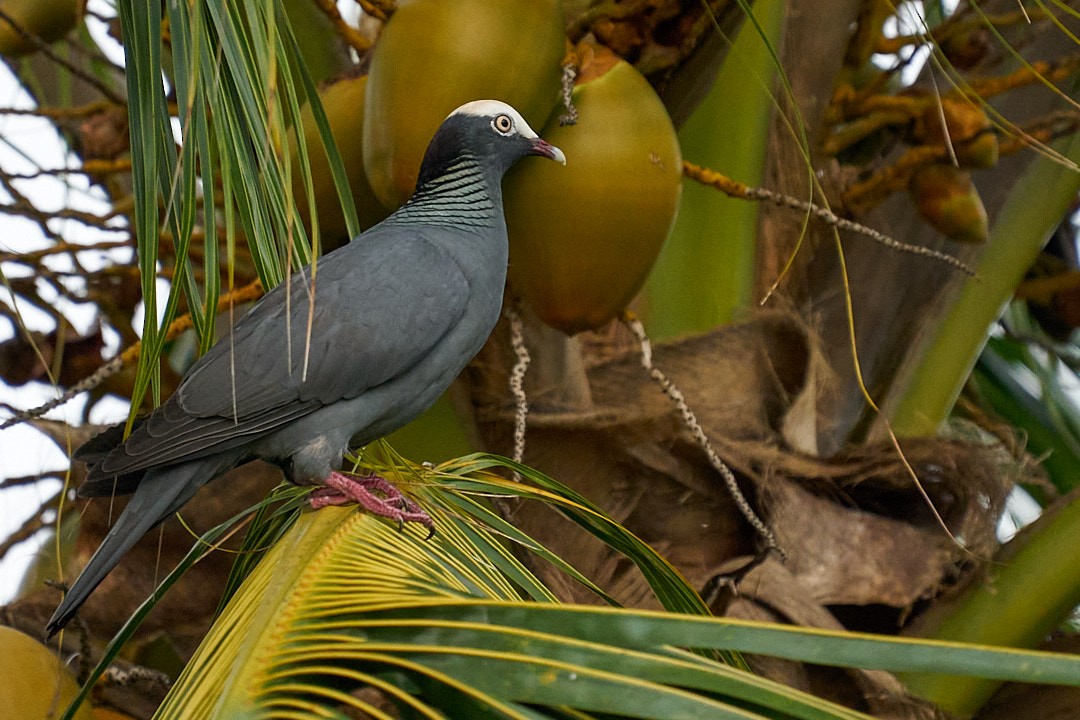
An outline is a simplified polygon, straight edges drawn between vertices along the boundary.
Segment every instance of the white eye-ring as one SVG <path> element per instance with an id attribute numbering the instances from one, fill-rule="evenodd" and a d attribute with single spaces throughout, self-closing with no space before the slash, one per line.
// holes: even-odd
<path id="1" fill-rule="evenodd" d="M 491 127 L 500 134 L 506 136 L 512 134 L 514 127 L 513 119 L 507 114 L 499 114 L 491 122 Z"/>

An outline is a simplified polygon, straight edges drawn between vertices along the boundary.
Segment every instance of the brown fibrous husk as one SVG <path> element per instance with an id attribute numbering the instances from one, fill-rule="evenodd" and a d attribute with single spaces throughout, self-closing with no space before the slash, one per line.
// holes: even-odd
<path id="1" fill-rule="evenodd" d="M 662 553 L 710 600 L 715 613 L 824 627 L 897 633 L 925 602 L 978 576 L 996 545 L 995 526 L 1006 496 L 1025 468 L 1002 443 L 972 430 L 963 437 L 907 439 L 894 444 L 853 445 L 827 458 L 817 454 L 814 439 L 830 420 L 817 414 L 818 401 L 835 387 L 811 328 L 792 311 L 769 310 L 707 333 L 655 345 L 653 362 L 681 389 L 716 452 L 734 470 L 742 490 L 786 553 L 755 558 L 762 545 L 668 398 L 641 366 L 640 349 L 630 333 L 618 324 L 567 339 L 535 322 L 527 322 L 527 345 L 539 349 L 526 383 L 530 406 L 525 463 L 576 489 Z M 656 608 L 658 604 L 643 578 L 628 560 L 541 505 L 526 502 L 512 508 L 514 522 L 631 607 Z M 505 387 L 512 354 L 502 327 L 469 372 L 470 401 L 481 440 L 490 450 L 509 453 L 514 408 Z M 864 698 L 863 707 L 885 717 L 927 717 L 926 707 L 905 697 L 896 680 L 884 674 L 851 672 L 849 691 Z M 596 598 L 551 567 L 532 568 L 571 602 L 597 602 Z M 805 666 L 773 661 L 775 675 L 805 689 L 819 689 Z"/>

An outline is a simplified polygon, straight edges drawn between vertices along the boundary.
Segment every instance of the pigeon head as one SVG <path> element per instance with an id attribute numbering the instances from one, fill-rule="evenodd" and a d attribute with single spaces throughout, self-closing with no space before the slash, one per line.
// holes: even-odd
<path id="1" fill-rule="evenodd" d="M 444 176 L 462 161 L 478 162 L 497 181 L 518 160 L 529 155 L 545 157 L 565 164 L 566 160 L 562 151 L 541 139 L 520 114 L 508 104 L 495 100 L 477 100 L 458 107 L 445 119 L 430 142 L 422 163 L 416 189 L 422 188 L 427 182 Z"/>

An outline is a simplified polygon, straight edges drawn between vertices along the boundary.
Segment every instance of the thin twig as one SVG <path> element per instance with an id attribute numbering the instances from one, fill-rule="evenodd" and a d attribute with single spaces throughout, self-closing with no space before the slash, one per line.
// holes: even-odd
<path id="1" fill-rule="evenodd" d="M 62 492 L 58 492 L 42 503 L 38 510 L 17 529 L 8 535 L 0 545 L 0 558 L 4 557 L 14 546 L 31 539 L 41 530 L 55 525 L 55 514 L 47 511 L 54 510 L 58 505 Z"/>
<path id="2" fill-rule="evenodd" d="M 52 177 L 77 174 L 92 175 L 102 175 L 131 171 L 131 160 L 127 158 L 113 160 L 90 159 L 84 160 L 81 167 L 48 169 L 42 168 L 32 172 L 24 173 L 4 173 L 5 177 L 14 180 L 31 180 L 43 177 Z"/>
<path id="3" fill-rule="evenodd" d="M 562 101 L 565 111 L 559 118 L 559 126 L 575 125 L 578 120 L 578 112 L 572 98 L 572 94 L 578 73 L 578 64 L 579 60 L 577 54 L 574 50 L 570 50 L 562 62 L 561 95 Z"/>
<path id="4" fill-rule="evenodd" d="M 847 265 L 839 233 L 834 232 L 834 239 L 836 246 L 843 289 L 844 306 L 847 321 L 848 339 L 858 388 L 868 406 L 880 419 L 901 463 L 938 524 L 949 538 L 965 553 L 973 557 L 978 557 L 965 547 L 961 541 L 952 532 L 930 497 L 914 469 L 908 460 L 887 416 L 883 413 L 867 387 L 864 378 L 856 340 L 854 311 Z"/>
<path id="5" fill-rule="evenodd" d="M 93 389 L 128 365 L 137 362 L 141 354 L 141 342 L 137 342 L 126 349 L 118 356 L 100 366 L 94 373 L 69 388 L 59 396 L 38 407 L 18 412 L 0 424 L 0 431 L 42 415 L 66 403 L 79 394 Z M 233 305 L 256 299 L 263 294 L 261 283 L 257 280 L 244 287 L 222 296 L 217 303 L 217 309 L 219 313 Z M 173 339 L 191 327 L 193 323 L 190 312 L 174 320 L 166 331 L 166 339 Z"/>
<path id="6" fill-rule="evenodd" d="M 0 431 L 44 415 L 52 410 L 65 404 L 81 393 L 95 388 L 108 378 L 117 373 L 124 367 L 125 363 L 122 356 L 118 356 L 99 367 L 96 371 L 83 380 L 70 387 L 60 395 L 37 407 L 18 412 L 17 414 L 0 424 Z M 138 343 L 134 347 L 139 347 Z"/>
<path id="7" fill-rule="evenodd" d="M 509 386 L 515 402 L 515 409 L 512 459 L 517 463 L 522 463 L 525 449 L 527 416 L 529 408 L 526 393 L 524 389 L 524 379 L 531 360 L 524 338 L 524 328 L 519 309 L 519 302 L 507 306 L 505 313 L 510 323 L 511 343 L 516 359 L 509 376 Z"/>
<path id="8" fill-rule="evenodd" d="M 117 94 L 101 82 L 101 80 L 57 54 L 52 50 L 50 46 L 33 33 L 27 31 L 6 12 L 0 8 L 0 21 L 6 22 L 15 32 L 35 45 L 38 51 L 85 82 L 95 88 L 111 101 L 119 105 L 126 105 L 125 99 Z"/>
<path id="9" fill-rule="evenodd" d="M 654 366 L 652 359 L 652 348 L 642 323 L 628 311 L 621 316 L 622 321 L 634 335 L 640 344 L 642 366 L 646 369 L 650 376 L 675 405 L 685 425 L 716 471 L 721 475 L 730 494 L 741 514 L 765 542 L 767 550 L 775 550 L 782 557 L 786 557 L 786 553 L 779 545 L 773 532 L 755 512 L 739 488 L 733 472 L 716 453 L 694 413 L 689 407 L 683 394 L 663 372 Z"/>
<path id="10" fill-rule="evenodd" d="M 378 20 L 386 22 L 396 9 L 396 3 L 392 0 L 356 0 L 364 12 L 368 15 Z"/>
<path id="11" fill-rule="evenodd" d="M 107 668 L 103 674 L 102 680 L 113 685 L 124 688 L 133 688 L 137 691 L 156 690 L 170 690 L 173 681 L 164 672 L 136 665 L 131 665 L 123 668 L 113 665 Z"/>
<path id="12" fill-rule="evenodd" d="M 874 53 L 887 54 L 896 54 L 906 47 L 926 45 L 929 41 L 940 45 L 944 41 L 954 38 L 964 33 L 976 31 L 984 28 L 989 24 L 1000 28 L 1015 25 L 1021 22 L 1030 24 L 1032 18 L 1041 19 L 1047 16 L 1046 10 L 1033 10 L 1030 15 L 1022 3 L 1017 3 L 1020 7 L 1019 11 L 1007 12 L 996 15 L 989 15 L 985 18 L 963 18 L 958 14 L 926 32 L 877 38 L 874 49 Z"/>
<path id="13" fill-rule="evenodd" d="M 38 210 L 18 189 L 6 176 L 0 174 L 0 184 L 7 193 L 11 196 L 14 201 L 12 205 L 0 205 L 0 212 L 7 214 L 17 214 L 5 212 L 8 207 L 19 207 L 21 212 L 17 213 L 26 217 L 35 223 L 45 238 L 57 242 L 62 242 L 62 238 L 50 227 L 47 221 L 49 218 Z"/>
<path id="14" fill-rule="evenodd" d="M 0 262 L 20 262 L 26 264 L 36 263 L 45 257 L 60 254 L 74 254 L 88 251 L 101 252 L 123 248 L 132 248 L 129 240 L 110 240 L 91 243 L 62 242 L 37 250 L 22 252 L 0 252 Z"/>
<path id="15" fill-rule="evenodd" d="M 47 219 L 60 219 L 78 222 L 90 228 L 112 231 L 120 231 L 124 228 L 111 227 L 107 223 L 123 214 L 118 211 L 114 211 L 101 215 L 69 208 L 61 208 L 49 213 Z M 42 217 L 42 212 L 29 201 L 18 201 L 0 205 L 0 213 L 25 217 L 36 222 Z M 53 237 L 60 241 L 62 240 L 53 233 Z"/>
<path id="16" fill-rule="evenodd" d="M 65 107 L 40 106 L 33 108 L 22 108 L 4 107 L 0 108 L 0 115 L 27 116 L 40 117 L 56 121 L 82 119 L 93 116 L 115 106 L 112 102 L 102 100 L 97 100 L 80 106 Z"/>
<path id="17" fill-rule="evenodd" d="M 15 487 L 34 485 L 45 479 L 53 478 L 58 480 L 57 474 L 62 471 L 50 471 L 50 472 L 0 479 L 0 490 L 9 489 Z M 10 410 L 11 406 L 4 404 L 4 408 Z"/>
<path id="18" fill-rule="evenodd" d="M 333 0 L 315 0 L 315 4 L 326 16 L 334 26 L 336 32 L 352 47 L 359 53 L 364 53 L 372 48 L 372 42 L 355 28 L 348 24 L 341 15 L 336 4 Z"/>
<path id="19" fill-rule="evenodd" d="M 901 242 L 874 229 L 838 216 L 830 210 L 806 201 L 777 193 L 767 189 L 750 187 L 714 171 L 684 160 L 683 167 L 683 175 L 703 184 L 717 189 L 732 197 L 757 201 L 768 200 L 780 206 L 810 213 L 815 217 L 839 229 L 863 235 L 890 249 L 933 259 L 947 264 L 969 276 L 976 277 L 975 270 L 951 255 L 929 248 Z"/>

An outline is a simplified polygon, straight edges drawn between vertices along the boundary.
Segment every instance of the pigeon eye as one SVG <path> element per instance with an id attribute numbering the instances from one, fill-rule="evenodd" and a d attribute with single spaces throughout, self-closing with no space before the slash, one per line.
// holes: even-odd
<path id="1" fill-rule="evenodd" d="M 492 121 L 492 127 L 501 134 L 506 135 L 512 131 L 513 127 L 513 121 L 507 114 L 502 114 L 495 117 Z"/>

